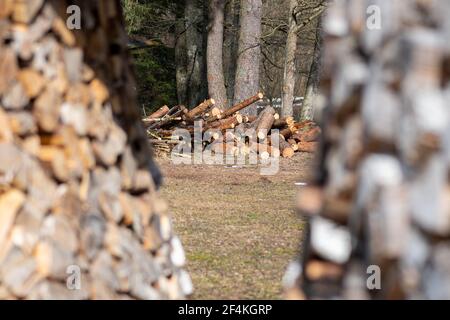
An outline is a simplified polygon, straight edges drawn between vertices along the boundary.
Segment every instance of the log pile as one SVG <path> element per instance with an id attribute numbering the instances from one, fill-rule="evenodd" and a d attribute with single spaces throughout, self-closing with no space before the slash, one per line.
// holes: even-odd
<path id="1" fill-rule="evenodd" d="M 244 109 L 263 98 L 263 94 L 258 94 L 226 110 L 222 110 L 216 107 L 213 99 L 206 100 L 198 106 L 190 110 L 183 106 L 176 106 L 172 108 L 164 106 L 149 116 L 144 118 L 143 122 L 152 143 L 156 151 L 161 154 L 169 154 L 179 142 L 178 138 L 175 133 L 180 129 L 188 131 L 194 143 L 196 138 L 194 134 L 195 128 L 201 128 L 203 148 L 209 148 L 215 153 L 234 155 L 247 155 L 251 153 L 257 153 L 264 159 L 272 155 L 278 157 L 291 158 L 295 152 L 307 152 L 312 153 L 316 151 L 321 132 L 320 128 L 313 121 L 295 122 L 292 117 L 281 118 L 271 106 L 267 106 L 258 116 L 247 116 L 240 113 Z M 271 145 L 273 129 L 277 129 L 279 144 L 275 146 Z"/>
<path id="2" fill-rule="evenodd" d="M 376 1 L 382 15 L 382 28 L 369 30 L 366 23 L 366 10 L 374 1 L 348 0 L 335 2 L 326 15 L 324 25 L 326 43 L 322 89 L 328 101 L 323 124 L 323 144 L 317 176 L 309 187 L 301 189 L 298 198 L 298 209 L 309 221 L 301 259 L 291 265 L 285 277 L 288 298 L 413 299 L 450 299 L 450 161 L 450 45 L 449 2 L 412 0 Z"/>
<path id="3" fill-rule="evenodd" d="M 126 35 L 121 14 L 120 1 L 75 1 L 81 8 L 82 29 L 71 31 L 66 27 L 67 11 L 71 1 L 18 0 L 0 2 L 0 299 L 138 299 L 183 298 L 192 291 L 189 277 L 183 269 L 185 256 L 179 239 L 174 235 L 166 204 L 160 200 L 157 189 L 160 182 L 159 170 L 155 165 L 135 100 L 133 79 L 126 47 Z"/>

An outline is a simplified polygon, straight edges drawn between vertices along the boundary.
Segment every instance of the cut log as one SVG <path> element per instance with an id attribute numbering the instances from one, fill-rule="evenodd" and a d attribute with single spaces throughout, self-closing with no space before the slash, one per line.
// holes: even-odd
<path id="1" fill-rule="evenodd" d="M 320 127 L 314 127 L 314 128 L 301 135 L 301 141 L 307 142 L 311 142 L 318 141 L 320 137 L 321 133 L 321 131 Z"/>
<path id="2" fill-rule="evenodd" d="M 249 115 L 244 115 L 243 118 L 243 122 L 246 123 L 251 123 L 255 121 L 258 117 L 259 116 Z"/>
<path id="3" fill-rule="evenodd" d="M 59 112 L 58 108 L 54 108 L 55 105 L 60 106 L 62 101 L 62 97 L 55 89 L 46 87 L 48 88 L 34 101 L 33 115 L 37 121 L 38 125 L 43 131 L 50 132 L 56 130 L 59 120 Z"/>
<path id="4" fill-rule="evenodd" d="M 242 115 L 238 114 L 235 115 L 228 118 L 219 120 L 210 124 L 207 128 L 214 128 L 219 130 L 234 129 L 238 124 L 242 123 L 243 120 Z"/>
<path id="5" fill-rule="evenodd" d="M 210 115 L 214 117 L 221 116 L 219 117 L 223 117 L 223 116 L 222 112 L 223 113 L 221 109 L 217 107 L 213 107 L 210 112 Z"/>
<path id="6" fill-rule="evenodd" d="M 149 116 L 146 118 L 149 119 L 161 118 L 163 117 L 170 111 L 168 106 L 166 104 L 159 109 L 153 113 Z"/>
<path id="7" fill-rule="evenodd" d="M 295 152 L 291 146 L 284 138 L 280 133 L 279 138 L 279 149 L 283 158 L 291 158 L 294 154 Z"/>
<path id="8" fill-rule="evenodd" d="M 274 116 L 275 112 L 275 111 L 272 107 L 268 106 L 262 111 L 259 122 L 256 129 L 257 137 L 261 140 L 265 140 L 275 120 Z"/>
<path id="9" fill-rule="evenodd" d="M 289 139 L 295 141 L 297 143 L 301 141 L 302 141 L 303 136 L 302 135 L 299 131 L 296 131 L 294 134 L 293 132 Z M 292 130 L 291 131 L 292 133 Z"/>
<path id="10" fill-rule="evenodd" d="M 307 276 L 309 280 L 315 281 L 322 280 L 329 280 L 338 279 L 344 274 L 344 269 L 341 265 L 323 261 L 317 260 L 312 260 L 307 264 L 306 269 L 305 275 Z"/>
<path id="11" fill-rule="evenodd" d="M 13 224 L 15 218 L 18 211 L 23 204 L 25 200 L 25 195 L 21 191 L 15 190 L 10 190 L 0 196 L 0 243 L 4 243 L 8 233 Z"/>
<path id="12" fill-rule="evenodd" d="M 44 86 L 44 80 L 43 76 L 36 71 L 29 68 L 27 68 L 19 72 L 18 77 L 19 81 L 21 82 L 26 94 L 30 99 L 36 97 L 41 91 Z"/>
<path id="13" fill-rule="evenodd" d="M 21 0 L 23 1 L 19 1 L 12 7 L 14 8 L 13 13 L 13 20 L 20 23 L 26 23 L 24 24 L 31 22 L 35 16 L 42 6 L 44 2 L 43 0 Z"/>
<path id="14" fill-rule="evenodd" d="M 223 118 L 223 115 L 222 110 L 221 110 L 218 108 L 213 108 L 210 113 L 210 115 L 206 117 L 205 121 L 208 123 L 213 122 L 219 120 Z"/>
<path id="15" fill-rule="evenodd" d="M 301 189 L 297 196 L 297 208 L 302 215 L 309 216 L 318 215 L 322 207 L 323 201 L 323 192 L 320 188 L 312 186 L 308 186 Z"/>
<path id="16" fill-rule="evenodd" d="M 196 117 L 200 115 L 215 104 L 215 100 L 211 98 L 211 99 L 206 100 L 202 103 L 193 109 L 188 112 L 185 116 L 185 119 L 188 121 L 192 122 L 194 119 Z"/>
<path id="17" fill-rule="evenodd" d="M 271 156 L 276 158 L 280 156 L 280 151 L 279 149 L 266 144 L 260 143 L 251 143 L 249 146 L 249 150 L 258 153 L 261 158 L 261 159 L 265 160 L 269 158 Z"/>
<path id="18" fill-rule="evenodd" d="M 109 92 L 107 88 L 104 83 L 97 78 L 96 78 L 91 81 L 90 85 L 90 89 L 94 98 L 95 101 L 100 105 L 102 105 L 109 97 Z"/>
<path id="19" fill-rule="evenodd" d="M 259 93 L 252 97 L 251 97 L 228 109 L 223 112 L 223 117 L 227 117 L 243 109 L 260 100 L 265 96 L 261 93 Z"/>
<path id="20" fill-rule="evenodd" d="M 153 123 L 150 121 L 154 121 L 154 119 L 150 119 L 147 121 L 151 124 L 146 128 L 151 129 L 155 129 L 163 127 L 170 123 L 174 121 L 179 121 L 183 119 L 183 117 L 188 111 L 186 107 L 181 105 L 182 106 L 178 106 L 177 111 L 173 113 L 170 117 L 165 117 L 161 118 L 161 121 Z"/>
<path id="21" fill-rule="evenodd" d="M 297 131 L 294 126 L 290 126 L 290 127 L 282 129 L 280 132 L 281 135 L 286 139 L 292 138 L 293 135 L 297 133 Z"/>
<path id="22" fill-rule="evenodd" d="M 314 153 L 316 152 L 318 147 L 318 143 L 316 142 L 299 142 L 298 145 L 298 151 L 301 152 Z"/>
<path id="23" fill-rule="evenodd" d="M 283 117 L 285 118 L 280 118 L 275 120 L 273 126 L 273 128 L 276 128 L 281 129 L 287 126 L 294 124 L 294 118 L 292 117 Z"/>
<path id="24" fill-rule="evenodd" d="M 164 122 L 179 121 L 180 121 L 184 118 L 180 117 L 174 117 L 171 116 L 167 117 L 146 119 L 142 120 L 147 124 L 151 124 Z"/>
<path id="25" fill-rule="evenodd" d="M 71 265 L 75 263 L 73 256 L 70 252 L 63 250 L 56 242 L 50 241 L 43 241 L 38 244 L 36 251 L 36 258 L 38 266 L 38 271 L 41 275 L 45 277 L 51 275 L 54 279 L 63 280 L 67 277 L 66 268 Z"/>

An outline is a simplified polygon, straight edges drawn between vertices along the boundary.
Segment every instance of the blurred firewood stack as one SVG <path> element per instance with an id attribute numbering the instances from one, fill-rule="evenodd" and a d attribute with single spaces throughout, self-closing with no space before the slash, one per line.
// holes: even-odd
<path id="1" fill-rule="evenodd" d="M 267 106 L 258 116 L 247 116 L 240 113 L 244 109 L 257 102 L 263 98 L 263 94 L 259 93 L 228 109 L 224 110 L 216 106 L 213 99 L 206 100 L 198 106 L 189 111 L 184 105 L 170 108 L 165 105 L 143 120 L 149 137 L 157 153 L 165 154 L 170 153 L 179 141 L 173 137 L 178 129 L 188 130 L 192 143 L 195 138 L 194 132 L 196 124 L 201 126 L 203 138 L 202 142 L 204 148 L 208 148 L 215 153 L 238 155 L 247 155 L 254 151 L 264 158 L 271 156 L 291 158 L 296 151 L 315 153 L 321 133 L 320 128 L 313 121 L 296 122 L 293 117 L 280 117 L 271 106 Z M 279 130 L 279 146 L 270 146 L 272 129 Z"/>
<path id="2" fill-rule="evenodd" d="M 126 38 L 119 1 L 75 1 L 81 8 L 81 30 L 70 31 L 66 26 L 68 1 L 18 0 L 1 0 L 0 5 L 0 299 L 130 299 L 182 298 L 191 292 L 191 281 L 183 268 L 185 257 L 180 241 L 174 234 L 166 205 L 159 198 L 157 188 L 160 178 L 158 169 L 153 161 L 145 132 L 142 127 L 133 89 L 134 83 L 126 50 Z M 81 271 L 81 281 L 76 280 L 77 270 Z M 72 283 L 67 280 L 73 272 Z"/>
<path id="3" fill-rule="evenodd" d="M 324 17 L 325 49 L 322 90 L 328 101 L 323 124 L 323 137 L 318 174 L 310 187 L 300 189 L 297 207 L 309 222 L 300 260 L 289 267 L 285 279 L 287 298 L 334 298 L 377 299 L 450 298 L 450 101 L 450 2 L 438 0 L 424 1 L 419 0 L 373 1 L 352 0 L 335 2 Z M 377 289 L 377 266 L 380 271 L 381 288 Z M 377 12 L 381 14 L 380 29 L 376 27 Z M 366 10 L 375 15 L 367 15 Z"/>

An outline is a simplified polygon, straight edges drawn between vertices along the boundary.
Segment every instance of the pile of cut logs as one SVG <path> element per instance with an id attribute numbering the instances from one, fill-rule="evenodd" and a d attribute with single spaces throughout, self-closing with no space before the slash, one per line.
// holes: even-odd
<path id="1" fill-rule="evenodd" d="M 370 0 L 333 1 L 324 19 L 325 46 L 323 59 L 322 90 L 327 107 L 324 111 L 322 145 L 315 177 L 307 187 L 301 188 L 298 198 L 298 210 L 308 221 L 308 230 L 301 244 L 302 256 L 286 273 L 285 282 L 288 298 L 334 299 L 450 299 L 450 46 L 449 1 L 425 1 L 417 0 L 377 1 L 378 10 L 383 13 L 383 28 L 374 31 L 366 27 L 366 10 L 375 2 Z"/>
<path id="2" fill-rule="evenodd" d="M 320 128 L 313 121 L 295 122 L 293 117 L 280 117 L 273 107 L 269 106 L 262 110 L 258 116 L 245 115 L 245 108 L 262 99 L 264 94 L 259 93 L 226 110 L 216 107 L 214 99 L 208 99 L 190 111 L 183 105 L 172 107 L 164 106 L 149 116 L 143 119 L 147 132 L 156 151 L 160 153 L 168 153 L 172 151 L 174 146 L 180 142 L 175 133 L 176 129 L 186 129 L 193 138 L 196 128 L 200 128 L 203 137 L 202 142 L 204 147 L 209 146 L 213 152 L 218 153 L 236 155 L 242 154 L 247 155 L 253 152 L 257 153 L 264 159 L 270 156 L 277 157 L 291 158 L 297 152 L 315 152 L 321 132 Z M 272 129 L 277 129 L 279 142 L 276 146 L 272 144 L 271 135 L 275 133 Z"/>
<path id="3" fill-rule="evenodd" d="M 67 8 L 74 3 L 68 0 L 51 1 L 35 0 L 9 1 L 0 0 L 0 299 L 142 299 L 183 298 L 193 290 L 190 279 L 183 267 L 185 256 L 179 238 L 175 236 L 167 206 L 159 197 L 157 190 L 159 172 L 153 161 L 146 135 L 142 127 L 133 88 L 133 77 L 130 67 L 120 1 L 78 1 L 81 11 L 82 29 L 73 31 L 66 28 Z"/>

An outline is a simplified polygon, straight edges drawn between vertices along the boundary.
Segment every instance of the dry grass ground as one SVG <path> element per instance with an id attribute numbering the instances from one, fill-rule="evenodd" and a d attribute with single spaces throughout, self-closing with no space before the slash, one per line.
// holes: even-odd
<path id="1" fill-rule="evenodd" d="M 162 190 L 163 195 L 168 201 L 174 217 L 175 228 L 184 245 L 188 260 L 188 269 L 192 277 L 195 289 L 194 299 L 281 299 L 281 280 L 287 265 L 297 255 L 303 224 L 294 209 L 294 201 L 297 188 L 293 183 L 307 180 L 311 172 L 311 164 L 312 156 L 308 154 L 298 154 L 291 160 L 281 159 L 281 170 L 276 176 L 261 177 L 258 167 L 228 168 L 224 166 L 188 165 L 174 165 L 168 160 L 160 160 L 160 164 L 165 177 L 165 184 Z"/>

